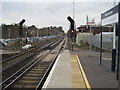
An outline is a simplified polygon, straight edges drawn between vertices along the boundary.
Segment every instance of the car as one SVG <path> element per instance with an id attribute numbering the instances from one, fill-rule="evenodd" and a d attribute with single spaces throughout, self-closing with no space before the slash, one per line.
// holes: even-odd
<path id="1" fill-rule="evenodd" d="M 5 42 L 4 39 L 0 39 L 0 44 L 1 42 L 2 46 L 7 46 L 9 44 Z"/>

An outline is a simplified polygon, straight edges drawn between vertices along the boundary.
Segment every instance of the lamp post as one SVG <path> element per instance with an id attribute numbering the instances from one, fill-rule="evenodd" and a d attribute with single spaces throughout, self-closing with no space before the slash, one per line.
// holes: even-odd
<path id="1" fill-rule="evenodd" d="M 27 37 L 28 32 L 26 30 L 26 45 L 28 40 Z"/>
<path id="2" fill-rule="evenodd" d="M 38 25 L 37 28 L 37 39 L 39 35 L 38 30 Z"/>
<path id="3" fill-rule="evenodd" d="M 43 44 L 43 29 L 41 29 L 42 33 L 42 43 L 40 44 Z"/>
<path id="4" fill-rule="evenodd" d="M 50 28 L 50 39 L 52 36 L 52 25 Z"/>
<path id="5" fill-rule="evenodd" d="M 88 20 L 88 15 L 87 18 L 87 27 L 89 23 L 90 29 L 90 44 L 89 48 L 90 52 L 92 48 L 92 43 L 91 39 L 92 33 L 92 25 L 95 24 L 94 19 L 93 19 L 89 21 Z"/>
<path id="6" fill-rule="evenodd" d="M 9 40 L 10 38 L 10 28 L 8 29 L 9 31 Z"/>
<path id="7" fill-rule="evenodd" d="M 10 40 L 10 28 L 8 29 L 9 33 L 9 37 L 8 37 Z M 9 45 L 10 47 L 10 42 Z"/>
<path id="8" fill-rule="evenodd" d="M 91 50 L 92 45 L 91 44 L 92 44 L 91 41 L 91 35 L 92 25 L 91 23 L 90 28 L 90 52 Z"/>

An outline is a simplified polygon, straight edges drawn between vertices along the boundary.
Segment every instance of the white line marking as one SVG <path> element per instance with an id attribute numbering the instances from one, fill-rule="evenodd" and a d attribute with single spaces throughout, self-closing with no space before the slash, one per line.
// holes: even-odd
<path id="1" fill-rule="evenodd" d="M 60 57 L 60 55 L 58 55 L 58 58 L 57 58 L 53 67 L 51 71 L 50 72 L 50 73 L 45 82 L 42 88 L 44 90 L 46 88 L 47 88 L 48 85 L 52 76 L 53 72 L 54 71 L 58 61 Z"/>

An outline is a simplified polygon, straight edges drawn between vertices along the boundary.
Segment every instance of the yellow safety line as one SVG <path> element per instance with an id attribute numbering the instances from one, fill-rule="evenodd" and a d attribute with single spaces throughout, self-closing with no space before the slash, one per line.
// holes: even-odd
<path id="1" fill-rule="evenodd" d="M 86 85 L 82 74 L 80 70 L 79 65 L 77 60 L 76 55 L 71 55 L 71 62 L 72 76 L 72 88 L 86 88 Z"/>
<path id="2" fill-rule="evenodd" d="M 77 55 L 76 56 L 80 69 L 81 69 L 81 72 L 85 81 L 86 87 L 90 90 L 91 90 L 91 88 L 87 78 L 85 73 L 83 69 L 79 59 Z"/>

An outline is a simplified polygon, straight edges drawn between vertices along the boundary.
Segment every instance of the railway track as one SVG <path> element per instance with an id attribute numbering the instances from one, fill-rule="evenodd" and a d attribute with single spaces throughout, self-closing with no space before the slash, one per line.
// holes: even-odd
<path id="1" fill-rule="evenodd" d="M 26 53 L 22 58 L 21 54 L 20 57 L 14 58 L 13 60 L 9 60 L 6 62 L 2 63 L 3 68 L 2 66 L 2 72 L 0 72 L 1 73 L 3 77 L 2 78 L 3 81 L 7 79 L 8 78 L 10 77 L 8 76 L 14 75 L 12 74 L 16 72 L 20 69 L 18 68 L 21 68 L 27 64 L 28 63 L 32 61 L 32 59 L 35 59 L 38 52 L 42 52 L 41 53 L 39 56 L 41 55 L 42 57 L 43 53 L 46 53 L 42 51 L 44 51 L 49 48 L 50 48 L 52 44 L 53 46 L 55 42 L 59 41 L 60 37 L 59 39 L 57 39 L 50 43 L 42 47 L 40 47 L 31 52 L 26 55 L 29 55 L 25 57 Z"/>
<path id="2" fill-rule="evenodd" d="M 41 46 L 39 46 L 35 48 L 32 48 L 19 54 L 7 59 L 2 61 L 1 64 L 2 62 L 2 71 L 3 71 L 9 68 L 14 65 L 15 65 L 23 60 L 23 58 L 26 59 L 30 57 L 30 56 L 34 56 L 34 53 L 32 52 L 36 52 L 36 50 L 41 48 L 42 50 Z M 57 38 L 57 40 L 58 40 L 58 39 Z M 47 43 L 48 43 L 48 42 L 47 41 Z M 45 44 L 46 44 L 46 43 L 45 42 Z"/>
<path id="3" fill-rule="evenodd" d="M 30 62 L 23 67 L 13 74 L 8 78 L 3 81 L 0 85 L 2 85 L 2 90 L 9 89 L 21 88 L 22 90 L 23 88 L 36 89 L 41 88 L 45 80 L 45 78 L 47 78 L 48 73 L 49 75 L 50 69 L 51 69 L 53 64 L 54 64 L 54 62 L 62 48 L 63 44 L 64 46 L 65 40 L 61 40 L 63 39 L 59 40 L 58 42 L 54 43 L 49 46 L 52 49 L 46 49 L 48 50 L 41 52 L 43 53 L 37 53 L 36 57 Z"/>
<path id="4" fill-rule="evenodd" d="M 47 44 L 47 43 L 52 41 L 56 39 L 56 37 L 53 38 L 44 40 L 43 42 L 39 43 L 39 45 L 31 47 L 31 48 L 24 50 L 17 54 L 6 59 L 3 59 L 2 62 L 3 63 L 10 60 L 21 56 L 29 52 L 31 52 L 31 51 L 41 47 L 42 46 Z M 59 39 L 59 36 L 58 37 Z"/>

